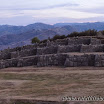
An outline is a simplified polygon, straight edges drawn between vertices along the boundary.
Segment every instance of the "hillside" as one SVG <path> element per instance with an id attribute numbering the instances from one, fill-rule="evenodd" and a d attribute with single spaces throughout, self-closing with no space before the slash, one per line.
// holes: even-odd
<path id="1" fill-rule="evenodd" d="M 0 36 L 5 35 L 15 34 L 19 34 L 25 32 L 35 29 L 38 30 L 45 29 L 49 29 L 54 27 L 54 26 L 41 23 L 33 23 L 35 24 L 31 24 L 26 26 L 19 26 L 5 25 L 0 25 Z"/>
<path id="2" fill-rule="evenodd" d="M 47 39 L 49 36 L 51 38 L 57 34 L 61 35 L 66 34 L 64 35 L 71 34 L 69 33 L 76 31 L 70 26 L 63 26 L 65 27 L 61 27 L 53 28 L 53 27 L 50 29 L 40 29 L 36 30 L 38 29 L 33 29 L 29 31 L 18 34 L 14 34 L 4 35 L 0 37 L 0 44 L 2 47 L 1 48 L 2 50 L 4 46 L 5 47 L 7 48 L 9 46 L 10 47 L 14 46 L 12 45 L 15 44 L 14 47 L 18 45 L 16 44 L 19 43 L 20 45 L 18 46 L 22 46 L 21 45 L 20 43 L 22 42 L 22 45 L 30 44 L 30 40 L 34 37 L 38 37 L 40 40 Z"/>
<path id="3" fill-rule="evenodd" d="M 94 29 L 98 31 L 103 30 L 104 30 L 104 22 L 96 22 L 94 23 L 58 23 L 53 25 L 56 27 L 61 27 L 66 26 L 70 26 L 76 29 L 76 31 L 80 32 L 83 31 L 91 29 Z"/>
<path id="4" fill-rule="evenodd" d="M 48 37 L 52 38 L 54 36 L 58 34 L 61 35 L 67 35 L 75 31 L 79 32 L 84 31 L 90 29 L 94 29 L 98 31 L 100 30 L 104 30 L 104 23 L 102 22 L 98 22 L 94 23 L 59 23 L 54 25 L 50 25 L 41 23 L 36 23 L 25 26 L 16 26 L 4 25 L 0 26 L 0 49 L 3 49 L 9 47 L 13 47 L 25 45 L 30 44 L 30 40 L 34 37 L 38 37 L 40 40 L 45 39 L 49 38 Z"/>

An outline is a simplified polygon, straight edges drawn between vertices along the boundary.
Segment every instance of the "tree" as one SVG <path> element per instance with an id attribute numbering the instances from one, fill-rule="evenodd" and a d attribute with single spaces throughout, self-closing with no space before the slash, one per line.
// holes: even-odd
<path id="1" fill-rule="evenodd" d="M 60 35 L 55 35 L 52 39 L 53 41 L 59 39 L 60 37 Z"/>
<path id="2" fill-rule="evenodd" d="M 76 37 L 79 36 L 77 37 L 84 36 L 96 36 L 97 35 L 97 31 L 95 30 L 85 30 L 87 31 L 78 32 L 74 32 L 68 35 L 67 37 Z"/>
<path id="3" fill-rule="evenodd" d="M 66 37 L 75 37 L 79 36 L 79 33 L 77 32 L 73 32 Z"/>
<path id="4" fill-rule="evenodd" d="M 53 41 L 59 39 L 65 39 L 67 37 L 64 35 L 55 35 L 52 39 Z"/>
<path id="5" fill-rule="evenodd" d="M 36 37 L 34 37 L 31 41 L 32 45 L 34 43 L 39 43 L 41 41 Z"/>

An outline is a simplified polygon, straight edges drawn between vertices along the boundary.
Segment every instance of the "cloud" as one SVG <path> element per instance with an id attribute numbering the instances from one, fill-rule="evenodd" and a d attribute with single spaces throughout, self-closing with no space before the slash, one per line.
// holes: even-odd
<path id="1" fill-rule="evenodd" d="M 89 0 L 77 0 L 76 4 L 77 3 L 80 5 L 75 7 L 76 8 L 70 7 L 66 9 L 69 9 L 82 12 L 94 13 L 99 14 L 104 14 L 104 10 L 103 12 L 104 8 L 104 5 L 103 7 L 104 1 L 104 0 L 98 0 L 100 1 L 94 0 L 90 0 L 90 2 L 87 1 Z"/>
<path id="2" fill-rule="evenodd" d="M 14 11 L 2 10 L 4 11 L 0 11 L 0 19 L 3 18 L 10 18 L 15 17 L 24 16 L 24 14 L 19 11 L 17 12 L 18 11 Z"/>
<path id="3" fill-rule="evenodd" d="M 100 14 L 104 14 L 104 7 L 98 7 L 96 8 L 89 8 L 79 9 L 81 8 L 77 9 L 79 8 L 73 9 L 74 10 L 84 12 L 93 13 Z"/>
<path id="4" fill-rule="evenodd" d="M 79 23 L 86 22 L 95 22 L 100 21 L 104 18 L 103 17 L 99 17 L 85 18 L 80 18 L 82 19 L 78 18 L 80 19 L 74 18 L 70 18 L 62 17 L 54 18 L 56 17 L 48 18 L 33 18 L 30 16 L 21 16 L 19 17 L 4 18 L 1 18 L 0 20 L 0 24 L 5 25 L 5 24 L 14 25 L 26 25 L 38 22 L 41 22 L 49 24 L 62 23 L 71 23 L 75 22 Z"/>
<path id="5" fill-rule="evenodd" d="M 95 17 L 104 16 L 104 15 L 101 14 L 91 13 L 86 12 L 88 13 L 84 12 L 82 12 L 73 10 L 69 10 L 65 8 L 67 7 L 61 7 L 59 8 L 50 9 L 42 10 L 26 10 L 22 12 L 25 14 L 30 14 L 31 15 L 32 13 L 33 17 L 44 18 L 59 17 L 74 18 L 88 18 Z"/>
<path id="6" fill-rule="evenodd" d="M 81 18 L 76 19 L 78 18 L 69 18 L 63 17 L 59 17 L 57 18 L 53 17 L 51 18 L 34 18 L 34 22 L 38 22 L 36 21 L 45 23 L 49 24 L 62 23 L 76 23 L 74 22 L 78 23 L 89 22 L 95 22 L 100 21 L 101 22 L 102 21 L 104 17 L 98 17 L 84 18 L 79 19 Z"/>
<path id="7" fill-rule="evenodd" d="M 100 1 L 94 0 L 89 0 L 91 1 L 85 0 L 9 0 L 11 1 L 5 0 L 0 0 L 0 19 L 4 21 L 0 23 L 10 23 L 10 20 L 12 24 L 22 24 L 24 25 L 28 23 L 33 21 L 38 22 L 42 22 L 51 23 L 67 21 L 72 22 L 77 22 L 82 21 L 80 22 L 89 21 L 99 21 L 103 20 L 104 15 L 104 11 L 103 3 L 104 5 L 104 0 L 98 0 Z M 16 22 L 18 21 L 21 21 L 21 23 Z M 30 22 L 27 22 L 28 21 Z"/>
<path id="8" fill-rule="evenodd" d="M 24 7 L 19 6 L 21 7 L 18 6 L 14 7 L 15 6 L 2 7 L 0 7 L 0 10 L 38 10 L 49 9 L 61 7 L 72 7 L 70 6 L 74 7 L 79 5 L 78 4 L 67 3 L 63 4 L 55 5 L 40 7 L 33 7 L 35 6 L 31 7 L 33 6 L 27 7 L 24 6 Z"/>
<path id="9" fill-rule="evenodd" d="M 18 16 L 14 17 L 14 16 L 10 18 L 0 18 L 0 25 L 7 25 L 5 24 L 12 25 L 26 25 L 31 24 L 36 22 L 35 19 L 30 16 Z"/>

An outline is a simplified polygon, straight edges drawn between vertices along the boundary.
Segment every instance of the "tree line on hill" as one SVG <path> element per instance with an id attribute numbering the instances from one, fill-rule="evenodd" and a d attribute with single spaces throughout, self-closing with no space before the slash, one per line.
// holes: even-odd
<path id="1" fill-rule="evenodd" d="M 96 37 L 98 32 L 96 31 L 98 30 L 85 30 L 87 31 L 77 32 L 72 32 L 71 34 L 65 35 L 56 35 L 52 38 L 48 37 L 50 38 L 44 40 L 40 40 L 36 37 L 34 37 L 31 41 L 32 44 L 37 43 L 46 43 L 48 41 L 46 40 L 54 41 L 58 39 L 64 39 L 70 37 L 74 37 L 87 36 L 95 36 Z M 104 30 L 102 31 L 100 31 L 103 36 L 104 34 Z"/>

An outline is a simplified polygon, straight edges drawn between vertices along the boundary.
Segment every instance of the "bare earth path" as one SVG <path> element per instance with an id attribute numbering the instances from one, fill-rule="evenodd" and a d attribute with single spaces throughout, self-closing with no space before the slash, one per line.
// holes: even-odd
<path id="1" fill-rule="evenodd" d="M 24 67 L 22 68 L 9 68 L 0 70 L 0 99 L 4 99 L 4 98 L 9 100 L 10 99 L 34 99 L 38 100 L 55 101 L 62 101 L 62 98 L 65 96 L 81 97 L 86 96 L 94 96 L 98 97 L 99 96 L 104 97 L 104 68 L 100 67 L 87 67 L 69 68 L 50 67 L 35 68 L 37 67 Z M 102 102 L 97 102 L 81 103 L 77 103 L 80 104 L 104 104 L 103 100 Z M 72 104 L 71 102 L 70 104 Z"/>

